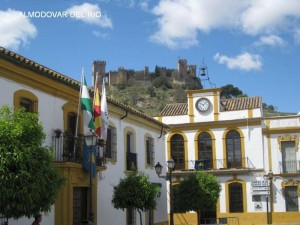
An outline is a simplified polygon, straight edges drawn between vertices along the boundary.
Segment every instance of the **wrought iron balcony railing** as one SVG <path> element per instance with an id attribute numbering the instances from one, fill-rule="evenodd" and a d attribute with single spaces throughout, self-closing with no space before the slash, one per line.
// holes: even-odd
<path id="1" fill-rule="evenodd" d="M 203 159 L 195 160 L 183 161 L 176 161 L 175 159 L 175 171 L 178 170 L 208 170 L 237 169 L 255 169 L 254 165 L 248 157 L 244 157 L 237 161 L 238 160 L 232 161 L 234 160 L 228 161 L 226 160 L 228 159 L 215 159 L 211 160 Z"/>
<path id="2" fill-rule="evenodd" d="M 83 142 L 84 136 L 79 134 L 77 138 L 73 134 L 65 133 L 64 133 L 59 136 L 53 136 L 52 139 L 52 145 L 54 152 L 54 161 L 57 162 L 72 162 L 81 164 L 83 159 Z M 101 156 L 99 152 L 97 152 L 96 162 L 97 166 L 103 166 L 105 162 L 105 150 Z"/>
<path id="3" fill-rule="evenodd" d="M 300 172 L 300 161 L 298 160 L 287 160 L 279 162 L 279 170 L 281 174 L 298 173 Z"/>

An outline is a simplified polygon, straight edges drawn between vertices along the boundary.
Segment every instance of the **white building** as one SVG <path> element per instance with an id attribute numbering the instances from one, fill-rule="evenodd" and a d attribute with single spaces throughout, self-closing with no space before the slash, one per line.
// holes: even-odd
<path id="1" fill-rule="evenodd" d="M 247 225 L 273 223 L 294 223 L 300 221 L 299 205 L 300 185 L 300 155 L 299 151 L 300 119 L 299 115 L 264 117 L 262 109 L 262 97 L 248 97 L 233 99 L 220 99 L 220 89 L 205 89 L 201 90 L 187 91 L 187 103 L 173 104 L 167 105 L 156 119 L 170 126 L 170 131 L 166 136 L 167 159 L 173 158 L 176 164 L 173 179 L 173 188 L 189 173 L 193 173 L 197 170 L 204 170 L 215 175 L 220 181 L 222 189 L 215 211 L 202 212 L 202 223 L 226 222 L 230 224 L 240 224 Z M 174 217 L 175 224 L 196 224 L 196 213 L 176 213 Z"/>
<path id="2" fill-rule="evenodd" d="M 94 213 L 94 224 L 102 225 L 121 224 L 126 225 L 130 221 L 139 219 L 136 213 L 113 209 L 111 202 L 113 187 L 119 183 L 120 179 L 125 177 L 135 168 L 149 175 L 150 181 L 161 186 L 161 192 L 157 200 L 157 209 L 153 212 L 142 213 L 144 224 L 167 224 L 167 203 L 165 182 L 156 175 L 154 168 L 156 162 L 165 162 L 165 142 L 164 137 L 166 128 L 164 124 L 112 99 L 108 99 L 109 121 L 109 129 L 106 150 L 106 163 L 103 157 L 97 158 L 97 166 L 98 176 L 93 181 L 90 189 L 89 174 L 83 171 L 82 162 L 82 135 L 75 141 L 76 120 L 78 112 L 78 102 L 80 82 L 70 78 L 4 48 L 0 47 L 0 107 L 6 104 L 18 108 L 22 105 L 29 111 L 38 113 L 46 134 L 45 145 L 50 145 L 54 147 L 55 153 L 54 165 L 59 168 L 67 179 L 66 184 L 59 193 L 51 211 L 43 216 L 42 224 L 53 225 L 80 225 L 82 220 L 86 220 L 90 211 Z M 31 224 L 33 219 L 24 218 L 19 220 L 8 219 L 9 225 Z M 79 116 L 80 120 L 78 131 L 82 134 L 82 116 L 80 112 Z M 92 207 L 90 207 L 91 199 L 89 194 L 92 189 Z M 0 224 L 5 220 L 0 220 Z"/>

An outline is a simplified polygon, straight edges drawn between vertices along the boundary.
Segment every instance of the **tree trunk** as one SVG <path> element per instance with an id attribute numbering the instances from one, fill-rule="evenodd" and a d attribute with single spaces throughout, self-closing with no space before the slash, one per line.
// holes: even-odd
<path id="1" fill-rule="evenodd" d="M 197 212 L 197 224 L 200 225 L 200 210 L 195 211 Z"/>
<path id="2" fill-rule="evenodd" d="M 142 220 L 142 214 L 140 210 L 138 209 L 136 210 L 138 211 L 140 218 L 140 225 L 143 225 Z"/>

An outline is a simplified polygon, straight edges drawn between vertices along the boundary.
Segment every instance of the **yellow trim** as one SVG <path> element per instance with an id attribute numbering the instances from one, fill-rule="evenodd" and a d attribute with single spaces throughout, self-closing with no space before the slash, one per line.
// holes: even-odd
<path id="1" fill-rule="evenodd" d="M 218 91 L 214 91 L 213 98 L 214 96 L 214 121 L 218 121 L 219 119 L 219 93 Z"/>
<path id="2" fill-rule="evenodd" d="M 300 128 L 298 127 L 287 127 L 283 128 L 273 128 L 267 129 L 269 128 L 263 128 L 262 131 L 263 134 L 275 134 L 290 133 L 300 133 Z"/>
<path id="3" fill-rule="evenodd" d="M 55 206 L 55 224 L 60 225 L 62 224 L 69 225 L 73 224 L 73 187 L 84 187 L 89 188 L 90 185 L 89 180 L 89 174 L 84 172 L 81 164 L 71 163 L 54 163 L 54 167 L 59 169 L 63 175 L 66 179 L 65 185 L 63 187 L 59 192 L 56 199 Z M 95 218 L 95 224 L 97 224 L 97 180 L 95 177 L 92 181 L 92 186 L 93 210 Z"/>
<path id="4" fill-rule="evenodd" d="M 63 117 L 64 131 L 67 131 L 68 127 L 68 115 L 69 113 L 73 113 L 77 115 L 78 107 L 78 103 L 76 102 L 68 102 L 62 106 L 63 112 Z M 78 127 L 79 125 L 78 132 L 81 133 L 79 132 L 83 130 L 83 121 L 81 121 L 82 116 L 80 114 L 78 122 L 79 120 Z M 81 110 L 80 111 L 81 113 Z"/>
<path id="5" fill-rule="evenodd" d="M 198 150 L 198 138 L 201 133 L 206 132 L 210 134 L 212 143 L 212 157 L 213 163 L 212 161 L 213 167 L 213 169 L 216 169 L 216 161 L 215 163 L 216 157 L 216 144 L 215 137 L 213 132 L 209 130 L 200 130 L 196 132 L 194 138 L 194 142 L 195 150 L 194 148 L 195 155 L 195 159 L 199 159 Z"/>
<path id="6" fill-rule="evenodd" d="M 191 94 L 202 93 L 214 92 L 214 93 L 219 91 L 220 93 L 221 88 L 213 88 L 209 89 L 204 89 L 190 90 L 186 91 L 187 94 Z"/>
<path id="7" fill-rule="evenodd" d="M 246 186 L 246 182 L 242 180 L 234 178 L 230 180 L 228 180 L 225 184 L 225 195 L 226 201 L 225 199 L 226 205 L 226 213 L 229 213 L 232 215 L 234 213 L 230 213 L 230 212 L 229 209 L 229 184 L 236 183 L 240 183 L 242 185 L 243 197 L 243 212 L 241 213 L 246 213 L 247 211 L 247 201 Z"/>
<path id="8" fill-rule="evenodd" d="M 266 135 L 267 141 L 268 156 L 269 171 L 270 170 L 272 170 L 272 154 L 271 143 L 271 139 L 269 134 Z"/>
<path id="9" fill-rule="evenodd" d="M 253 109 L 248 109 L 248 118 L 253 118 Z"/>
<path id="10" fill-rule="evenodd" d="M 167 142 L 167 155 L 168 159 L 167 160 L 171 159 L 171 140 L 172 136 L 176 134 L 180 134 L 183 137 L 184 141 L 184 148 L 185 164 L 185 169 L 189 168 L 188 167 L 188 140 L 185 134 L 186 133 L 181 132 L 177 132 L 175 133 L 171 133 L 168 135 Z"/>
<path id="11" fill-rule="evenodd" d="M 188 102 L 189 110 L 188 108 L 189 119 L 190 123 L 194 123 L 194 116 L 195 118 L 194 111 L 194 107 L 193 96 L 190 94 L 188 94 Z"/>
<path id="12" fill-rule="evenodd" d="M 225 168 L 228 168 L 227 163 L 227 157 L 226 140 L 226 136 L 228 132 L 233 130 L 237 131 L 240 135 L 241 154 L 242 160 L 242 168 L 245 168 L 245 148 L 244 137 L 243 133 L 239 128 L 235 127 L 231 127 L 229 128 L 228 128 L 224 131 L 222 139 L 223 141 L 223 157 L 224 155 L 223 162 L 223 166 L 224 164 Z"/>
<path id="13" fill-rule="evenodd" d="M 283 196 L 285 192 L 285 187 L 288 186 L 297 186 L 297 189 L 298 197 L 300 197 L 300 181 L 298 180 L 291 180 L 287 181 L 283 181 L 281 184 Z"/>
<path id="14" fill-rule="evenodd" d="M 162 123 L 162 119 L 163 117 L 162 116 L 159 116 L 158 115 L 157 120 Z"/>
<path id="15" fill-rule="evenodd" d="M 283 137 L 281 136 L 280 135 L 277 139 L 278 145 L 279 150 L 281 150 L 281 146 L 282 142 L 290 141 L 295 142 L 295 151 L 297 152 L 299 148 L 299 137 L 297 136 L 292 136 L 288 135 Z"/>
<path id="16" fill-rule="evenodd" d="M 20 102 L 22 97 L 25 98 L 29 99 L 29 100 L 33 101 L 33 111 L 36 113 L 38 113 L 38 99 L 34 94 L 29 91 L 21 89 L 21 90 L 16 91 L 14 94 L 14 98 L 13 102 L 15 109 L 19 109 L 20 107 Z"/>
<path id="17" fill-rule="evenodd" d="M 171 128 L 172 132 L 183 131 L 194 130 L 198 130 L 200 126 L 203 129 L 215 129 L 227 127 L 237 127 L 250 126 L 261 126 L 261 119 L 259 118 L 255 118 L 253 119 L 233 120 L 224 121 L 208 122 L 204 122 L 189 124 L 191 123 L 181 124 L 172 124 L 168 126 Z"/>

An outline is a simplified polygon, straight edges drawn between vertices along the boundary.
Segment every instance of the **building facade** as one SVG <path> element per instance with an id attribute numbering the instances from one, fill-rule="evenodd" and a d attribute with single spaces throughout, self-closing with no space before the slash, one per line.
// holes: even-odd
<path id="1" fill-rule="evenodd" d="M 248 97 L 233 99 L 220 99 L 220 88 L 209 89 L 187 91 L 187 103 L 171 104 L 165 107 L 157 119 L 171 127 L 166 136 L 166 159 L 174 158 L 175 162 L 175 169 L 172 173 L 173 189 L 187 175 L 196 171 L 201 170 L 214 175 L 219 179 L 222 188 L 219 200 L 214 211 L 202 212 L 201 223 L 205 224 L 214 223 L 239 224 L 248 225 L 274 223 L 272 224 L 300 222 L 299 202 L 300 188 L 299 158 L 300 115 L 264 117 L 262 107 L 262 97 Z M 175 224 L 196 224 L 196 213 L 174 213 Z"/>
<path id="2" fill-rule="evenodd" d="M 90 181 L 89 173 L 84 172 L 82 163 L 83 155 L 83 138 L 82 134 L 83 126 L 82 112 L 78 112 L 80 82 L 63 75 L 31 60 L 4 48 L 0 47 L 0 106 L 7 105 L 15 108 L 24 107 L 27 111 L 37 113 L 46 133 L 45 145 L 52 146 L 54 150 L 54 166 L 60 169 L 61 173 L 67 178 L 64 186 L 59 192 L 56 200 L 50 212 L 43 215 L 42 224 L 53 225 L 81 225 L 88 217 L 91 211 L 94 215 L 94 224 L 104 225 L 117 224 L 131 225 L 140 219 L 135 211 L 124 211 L 114 209 L 111 203 L 114 186 L 118 185 L 119 181 L 135 169 L 145 172 L 149 177 L 150 181 L 158 185 L 162 189 L 157 197 L 157 210 L 143 213 L 142 218 L 144 223 L 161 225 L 167 223 L 167 208 L 166 185 L 156 174 L 154 166 L 158 161 L 165 162 L 165 144 L 164 137 L 167 126 L 162 123 L 108 97 L 109 124 L 107 141 L 103 153 L 99 152 L 96 159 L 97 167 L 97 176 Z M 18 220 L 8 219 L 8 225 L 31 224 L 34 218 L 23 218 Z M 76 126 L 77 115 L 79 118 L 79 126 Z M 89 88 L 90 96 L 93 96 L 93 90 Z M 78 134 L 75 138 L 76 128 Z"/>

